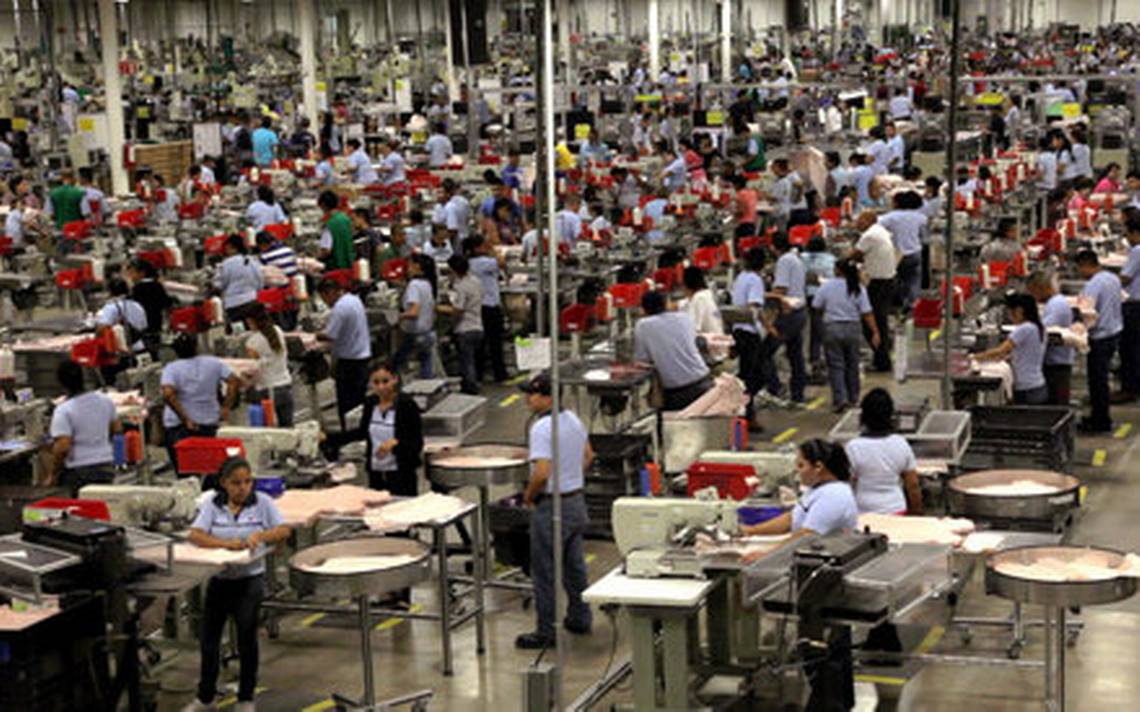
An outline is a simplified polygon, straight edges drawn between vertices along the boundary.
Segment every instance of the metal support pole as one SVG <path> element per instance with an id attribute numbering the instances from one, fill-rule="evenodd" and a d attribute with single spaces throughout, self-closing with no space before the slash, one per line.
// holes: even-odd
<path id="1" fill-rule="evenodd" d="M 549 234 L 549 324 L 551 343 L 551 380 L 552 386 L 551 441 L 552 531 L 555 591 L 555 604 L 554 609 L 556 666 L 555 709 L 562 709 L 565 662 L 565 641 L 560 622 L 564 609 L 564 594 L 560 583 L 563 579 L 562 512 L 559 428 L 561 404 L 558 347 L 559 320 L 558 315 L 557 258 L 555 223 L 555 165 L 554 66 L 551 30 L 551 0 L 542 0 L 543 16 L 539 31 L 545 36 L 542 66 L 544 103 L 541 124 L 544 149 L 544 163 L 542 167 L 545 177 L 546 212 L 540 221 L 548 226 Z"/>
<path id="2" fill-rule="evenodd" d="M 362 706 L 369 709 L 375 705 L 375 694 L 373 672 L 373 663 L 371 643 L 371 635 L 372 629 L 370 607 L 368 595 L 360 595 L 358 599 L 358 617 L 360 629 L 360 638 L 362 663 L 363 667 L 364 687 Z"/>
<path id="3" fill-rule="evenodd" d="M 321 126 L 316 85 L 316 35 L 318 31 L 315 0 L 298 0 L 299 17 L 300 27 L 299 31 L 302 77 L 302 99 L 304 106 L 304 115 L 310 121 L 310 130 L 318 133 Z"/>
<path id="4" fill-rule="evenodd" d="M 116 195 L 125 195 L 129 189 L 129 181 L 123 162 L 123 147 L 125 140 L 124 115 L 122 104 L 122 89 L 118 63 L 119 54 L 118 29 L 115 0 L 99 0 L 99 21 L 107 118 L 110 168 L 112 193 Z"/>
<path id="5" fill-rule="evenodd" d="M 478 131 L 475 108 L 475 83 L 473 79 L 473 71 L 470 61 L 470 46 L 468 38 L 468 19 L 466 7 L 466 2 L 460 2 L 462 54 L 464 67 L 464 81 L 466 89 L 466 101 L 468 133 L 467 137 L 468 159 L 473 163 L 477 155 Z"/>
<path id="6" fill-rule="evenodd" d="M 453 61 L 452 30 L 449 0 L 442 0 L 444 21 L 443 21 L 445 40 L 445 71 L 443 79 L 447 87 L 449 102 L 455 102 L 458 93 Z"/>
<path id="7" fill-rule="evenodd" d="M 391 0 L 385 0 L 386 38 L 391 50 L 394 44 L 395 38 L 395 34 Z"/>
<path id="8" fill-rule="evenodd" d="M 721 40 L 721 78 L 724 83 L 732 83 L 732 46 L 731 42 L 732 0 L 720 0 L 721 4 L 720 22 Z"/>
<path id="9" fill-rule="evenodd" d="M 947 183 L 951 186 L 946 203 L 945 252 L 945 271 L 944 278 L 947 288 L 944 304 L 943 327 L 944 333 L 942 342 L 944 359 L 941 392 L 942 407 L 947 410 L 952 409 L 952 382 L 950 372 L 950 360 L 952 336 L 953 302 L 952 296 L 953 274 L 953 250 L 954 210 L 957 166 L 956 125 L 959 90 L 960 58 L 960 0 L 952 0 L 952 29 L 950 51 L 951 55 L 950 70 L 950 105 L 947 114 Z"/>
<path id="10" fill-rule="evenodd" d="M 660 74 L 660 53 L 659 0 L 648 0 L 648 10 L 647 14 L 648 22 L 647 30 L 648 36 L 648 46 L 649 58 L 648 62 L 650 82 L 655 82 Z"/>
<path id="11" fill-rule="evenodd" d="M 432 529 L 433 545 L 436 549 L 438 570 L 438 594 L 440 601 L 440 622 L 443 664 L 442 671 L 444 676 L 451 676 L 453 672 L 451 636 L 451 607 L 447 565 L 448 561 L 446 539 L 444 529 L 437 526 Z M 480 577 L 477 571 L 474 577 L 477 581 Z"/>

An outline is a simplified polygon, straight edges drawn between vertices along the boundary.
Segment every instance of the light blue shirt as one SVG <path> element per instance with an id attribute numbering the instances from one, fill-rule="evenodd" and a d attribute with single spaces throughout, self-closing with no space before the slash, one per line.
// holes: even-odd
<path id="1" fill-rule="evenodd" d="M 572 492 L 583 488 L 585 456 L 588 439 L 588 433 L 579 419 L 573 412 L 564 409 L 559 416 L 558 424 L 559 436 L 559 459 L 557 465 L 561 492 Z M 552 416 L 548 413 L 537 419 L 530 429 L 529 436 L 529 459 L 532 463 L 538 460 L 547 460 L 553 462 Z M 553 492 L 553 471 L 545 486 L 545 491 L 548 495 Z"/>
<path id="2" fill-rule="evenodd" d="M 853 170 L 839 166 L 830 170 L 830 175 L 837 195 L 843 188 L 852 186 Z"/>
<path id="3" fill-rule="evenodd" d="M 101 308 L 96 317 L 96 325 L 108 327 L 122 324 L 125 328 L 127 325 L 140 332 L 146 330 L 148 324 L 145 311 L 142 306 L 132 299 L 118 298 L 108 302 Z M 130 346 L 133 351 L 139 351 L 144 348 L 143 341 L 139 340 Z"/>
<path id="4" fill-rule="evenodd" d="M 887 142 L 888 154 L 888 165 L 893 165 L 900 170 L 905 162 L 905 141 L 901 135 L 897 135 Z"/>
<path id="5" fill-rule="evenodd" d="M 370 158 L 362 147 L 350 154 L 347 160 L 347 165 L 354 171 L 354 182 L 361 185 L 369 185 L 377 182 L 378 178 L 377 172 L 372 166 Z"/>
<path id="6" fill-rule="evenodd" d="M 244 540 L 254 533 L 266 531 L 284 525 L 285 521 L 273 500 L 265 494 L 253 491 L 250 500 L 235 516 L 228 507 L 224 493 L 220 493 L 202 503 L 191 527 L 221 539 L 239 539 Z M 266 568 L 264 557 L 255 562 L 242 566 L 227 566 L 216 578 L 233 579 L 246 578 L 264 573 Z M 259 552 L 265 545 L 259 545 Z"/>
<path id="7" fill-rule="evenodd" d="M 1093 177 L 1093 172 L 1091 164 L 1091 150 L 1087 144 L 1073 143 L 1071 154 L 1073 162 L 1073 170 L 1077 176 Z"/>
<path id="8" fill-rule="evenodd" d="M 25 246 L 23 218 L 23 208 L 13 206 L 5 219 L 5 235 L 11 239 L 14 247 L 20 247 Z"/>
<path id="9" fill-rule="evenodd" d="M 823 319 L 825 323 L 856 323 L 860 321 L 863 315 L 869 314 L 872 310 L 865 287 L 860 286 L 858 295 L 849 294 L 846 279 L 833 278 L 822 284 L 813 299 L 812 306 L 823 311 Z"/>
<path id="10" fill-rule="evenodd" d="M 432 231 L 430 225 L 421 224 L 407 226 L 404 231 L 405 241 L 408 248 L 415 249 L 420 249 L 425 245 L 429 243 Z"/>
<path id="11" fill-rule="evenodd" d="M 405 332 L 415 334 L 422 334 L 430 332 L 434 328 L 435 312 L 435 300 L 430 283 L 422 278 L 415 278 L 410 281 L 403 296 L 402 305 L 405 310 L 413 304 L 419 304 L 418 314 L 414 320 L 403 322 Z"/>
<path id="12" fill-rule="evenodd" d="M 402 155 L 397 151 L 392 150 L 382 159 L 381 164 L 386 174 L 383 184 L 387 186 L 405 182 L 406 181 L 405 168 L 405 163 Z"/>
<path id="13" fill-rule="evenodd" d="M 455 194 L 446 204 L 443 211 L 443 221 L 449 231 L 456 231 L 460 242 L 468 236 L 469 229 L 470 205 L 466 198 Z"/>
<path id="14" fill-rule="evenodd" d="M 759 308 L 763 307 L 765 300 L 765 289 L 763 280 L 756 272 L 746 271 L 738 275 L 734 282 L 732 292 L 732 305 L 738 307 L 748 307 Z M 754 320 L 752 324 L 743 323 L 734 325 L 733 329 L 753 333 L 758 333 L 758 323 Z"/>
<path id="15" fill-rule="evenodd" d="M 851 488 L 846 482 L 832 481 L 811 488 L 804 494 L 792 509 L 792 532 L 807 529 L 821 535 L 849 532 L 858 528 L 858 511 L 856 501 Z"/>
<path id="16" fill-rule="evenodd" d="M 252 132 L 251 137 L 254 161 L 260 166 L 266 166 L 272 163 L 274 156 L 274 150 L 279 141 L 275 132 L 270 129 L 260 127 Z"/>
<path id="17" fill-rule="evenodd" d="M 1131 280 L 1125 288 L 1128 294 L 1128 300 L 1133 301 L 1140 300 L 1140 245 L 1135 245 L 1130 248 L 1127 260 L 1121 271 L 1121 276 Z"/>
<path id="18" fill-rule="evenodd" d="M 864 152 L 873 159 L 870 167 L 875 175 L 880 175 L 888 172 L 888 167 L 891 156 L 891 151 L 886 142 L 877 138 L 867 146 Z"/>
<path id="19" fill-rule="evenodd" d="M 105 219 L 109 217 L 112 211 L 104 193 L 99 189 L 89 186 L 84 186 L 85 196 L 81 204 L 81 214 L 85 217 L 89 217 L 93 214 L 92 205 L 98 205 L 98 210 L 101 217 Z"/>
<path id="20" fill-rule="evenodd" d="M 663 313 L 638 319 L 634 333 L 634 360 L 653 364 L 665 389 L 672 389 L 691 385 L 709 375 L 709 370 L 696 345 L 697 334 L 694 320 L 688 313 L 678 311 Z"/>
<path id="21" fill-rule="evenodd" d="M 890 231 L 896 248 L 905 256 L 921 252 L 922 244 L 921 236 L 928 223 L 928 218 L 920 210 L 894 210 L 879 217 L 879 222 Z"/>
<path id="22" fill-rule="evenodd" d="M 1039 175 L 1039 186 L 1044 190 L 1050 191 L 1056 188 L 1057 184 L 1057 158 L 1055 154 L 1047 151 L 1038 154 L 1036 162 L 1036 168 Z"/>
<path id="23" fill-rule="evenodd" d="M 916 458 L 908 442 L 900 435 L 889 435 L 885 437 L 858 437 L 848 442 L 845 450 L 851 465 L 852 479 L 858 511 L 886 514 L 896 514 L 908 509 L 903 489 L 902 475 L 917 468 Z"/>
<path id="24" fill-rule="evenodd" d="M 442 134 L 432 134 L 425 143 L 424 147 L 429 155 L 429 166 L 433 168 L 438 168 L 444 165 L 453 155 L 453 146 L 451 140 L 446 136 Z"/>
<path id="25" fill-rule="evenodd" d="M 220 418 L 220 407 L 218 394 L 221 384 L 232 375 L 231 369 L 219 359 L 211 355 L 199 355 L 191 358 L 179 359 L 169 363 L 162 369 L 161 386 L 170 386 L 175 389 L 178 400 L 187 416 L 196 424 L 216 425 Z M 175 427 L 182 424 L 178 416 L 169 406 L 164 406 L 163 423 L 165 427 Z"/>
<path id="26" fill-rule="evenodd" d="M 1103 339 L 1118 335 L 1123 329 L 1122 306 L 1122 290 L 1120 281 L 1116 276 L 1104 270 L 1100 270 L 1091 278 L 1082 290 L 1082 295 L 1094 298 L 1097 319 L 1095 325 L 1090 329 L 1089 334 L 1090 339 Z"/>
<path id="27" fill-rule="evenodd" d="M 1042 368 L 1044 361 L 1047 341 L 1034 323 L 1024 322 L 1015 327 L 1009 336 L 1015 347 L 1010 358 L 1014 379 L 1014 390 L 1025 391 L 1035 389 L 1045 385 L 1045 381 Z"/>
<path id="28" fill-rule="evenodd" d="M 1064 295 L 1056 294 L 1046 302 L 1041 315 L 1042 323 L 1047 327 L 1056 326 L 1067 328 L 1071 326 L 1073 321 L 1073 311 Z M 1058 345 L 1047 345 L 1045 359 L 1045 365 L 1073 365 L 1075 357 L 1074 347 Z"/>
<path id="29" fill-rule="evenodd" d="M 320 185 L 325 186 L 331 185 L 335 183 L 335 174 L 331 162 L 327 160 L 322 160 L 315 166 L 315 177 Z"/>
<path id="30" fill-rule="evenodd" d="M 114 459 L 111 438 L 111 428 L 117 417 L 115 405 L 107 395 L 96 392 L 88 392 L 67 399 L 53 410 L 50 428 L 51 438 L 68 437 L 72 442 L 64 464 L 67 469 L 96 465 L 112 464 Z"/>
<path id="31" fill-rule="evenodd" d="M 773 287 L 785 289 L 785 294 L 790 297 L 805 298 L 807 268 L 805 264 L 794 251 L 789 251 L 781 256 L 776 262 Z"/>
<path id="32" fill-rule="evenodd" d="M 684 187 L 688 176 L 688 170 L 687 165 L 683 157 L 678 157 L 664 170 L 664 186 L 671 192 L 675 192 Z"/>
<path id="33" fill-rule="evenodd" d="M 343 294 L 332 307 L 324 333 L 332 339 L 332 353 L 337 359 L 356 360 L 370 359 L 372 355 L 367 318 L 363 304 L 355 294 Z"/>
<path id="34" fill-rule="evenodd" d="M 668 201 L 663 198 L 657 198 L 648 202 L 645 206 L 643 212 L 643 217 L 650 218 L 653 222 L 654 228 L 646 234 L 646 238 L 651 244 L 662 240 L 665 236 L 665 232 L 658 227 L 668 208 Z"/>
<path id="35" fill-rule="evenodd" d="M 851 169 L 850 174 L 851 185 L 855 188 L 856 192 L 857 203 L 861 206 L 866 206 L 871 205 L 872 201 L 870 194 L 870 186 L 871 182 L 875 176 L 875 173 L 871 167 L 866 165 L 861 165 Z"/>
<path id="36" fill-rule="evenodd" d="M 805 290 L 808 297 L 814 296 L 818 291 L 821 284 L 834 275 L 836 259 L 834 254 L 826 252 L 806 252 L 800 256 L 807 269 L 808 274 L 816 276 L 816 284 L 807 284 Z"/>
<path id="37" fill-rule="evenodd" d="M 228 257 L 222 262 L 215 278 L 215 287 L 221 291 L 224 308 L 228 309 L 255 301 L 259 290 L 263 289 L 263 279 L 259 259 L 240 254 Z"/>
<path id="38" fill-rule="evenodd" d="M 500 305 L 499 265 L 495 258 L 488 256 L 478 256 L 470 259 L 469 266 L 471 273 L 479 279 L 483 292 L 482 305 L 489 307 L 495 307 Z"/>
<path id="39" fill-rule="evenodd" d="M 580 236 L 582 228 L 582 219 L 577 213 L 564 208 L 556 214 L 555 223 L 558 237 L 560 242 L 573 246 Z"/>
<path id="40" fill-rule="evenodd" d="M 437 245 L 434 241 L 429 241 L 421 247 L 422 253 L 435 261 L 437 268 L 445 267 L 448 261 L 454 253 L 453 249 L 450 243 L 446 241 L 441 245 Z"/>
<path id="41" fill-rule="evenodd" d="M 246 213 L 246 219 L 255 230 L 260 231 L 267 225 L 283 223 L 287 220 L 286 215 L 278 202 L 271 205 L 260 200 L 257 200 L 248 207 Z"/>

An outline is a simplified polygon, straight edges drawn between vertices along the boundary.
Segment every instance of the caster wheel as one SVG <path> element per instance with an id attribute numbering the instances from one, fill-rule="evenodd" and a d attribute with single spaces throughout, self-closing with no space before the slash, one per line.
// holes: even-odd
<path id="1" fill-rule="evenodd" d="M 1007 657 L 1011 660 L 1017 660 L 1021 657 L 1022 647 L 1021 643 L 1015 643 L 1010 645 L 1009 649 L 1007 651 Z"/>
<path id="2" fill-rule="evenodd" d="M 963 646 L 969 646 L 972 642 L 973 636 L 971 631 L 965 630 L 960 634 L 960 641 Z"/>

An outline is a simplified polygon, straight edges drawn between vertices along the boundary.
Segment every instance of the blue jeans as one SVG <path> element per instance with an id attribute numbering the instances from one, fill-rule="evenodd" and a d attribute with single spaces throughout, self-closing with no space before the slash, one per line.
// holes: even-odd
<path id="1" fill-rule="evenodd" d="M 856 322 L 826 322 L 824 326 L 824 343 L 831 387 L 833 395 L 833 405 L 853 405 L 858 401 L 860 394 L 860 351 L 862 336 L 860 324 Z"/>
<path id="2" fill-rule="evenodd" d="M 419 377 L 423 379 L 429 379 L 433 377 L 433 350 L 436 340 L 435 332 L 430 331 L 422 334 L 405 333 L 398 349 L 393 359 L 395 368 L 399 371 L 403 369 L 410 357 L 414 356 L 420 363 Z"/>
<path id="3" fill-rule="evenodd" d="M 922 260 L 921 253 L 916 253 L 904 256 L 898 264 L 896 276 L 899 287 L 898 295 L 905 313 L 909 314 L 911 309 L 921 293 L 922 269 Z"/>
<path id="4" fill-rule="evenodd" d="M 791 369 L 790 382 L 790 395 L 792 400 L 798 402 L 803 400 L 806 381 L 806 373 L 803 349 L 803 334 L 807 320 L 807 308 L 802 308 L 794 311 L 781 313 L 776 319 L 775 326 L 780 335 L 778 339 L 770 335 L 764 340 L 769 365 L 767 389 L 772 395 L 779 395 L 781 388 L 778 370 L 775 366 L 775 356 L 782 344 Z"/>
<path id="5" fill-rule="evenodd" d="M 562 499 L 563 585 L 567 595 L 566 621 L 574 627 L 587 628 L 592 624 L 592 612 L 581 597 L 588 584 L 588 576 L 584 553 L 584 533 L 589 522 L 584 496 L 580 493 Z M 555 592 L 552 518 L 554 501 L 545 495 L 538 504 L 532 516 L 530 530 L 531 575 L 533 584 L 538 634 L 552 639 L 555 634 Z"/>
<path id="6" fill-rule="evenodd" d="M 455 342 L 459 354 L 460 368 L 460 373 L 462 380 L 462 392 L 466 394 L 477 395 L 480 389 L 480 380 L 478 372 L 477 363 L 483 344 L 485 334 L 481 331 L 469 331 L 455 334 Z"/>

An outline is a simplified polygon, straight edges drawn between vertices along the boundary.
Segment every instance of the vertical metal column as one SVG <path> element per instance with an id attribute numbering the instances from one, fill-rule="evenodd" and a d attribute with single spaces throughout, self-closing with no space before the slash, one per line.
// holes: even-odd
<path id="1" fill-rule="evenodd" d="M 316 51 L 315 46 L 317 29 L 317 14 L 314 0 L 297 0 L 299 4 L 298 12 L 300 25 L 299 31 L 302 78 L 302 99 L 304 106 L 304 115 L 310 121 L 310 130 L 319 133 L 321 124 L 316 86 Z"/>
<path id="2" fill-rule="evenodd" d="M 727 83 L 732 83 L 732 46 L 731 42 L 732 6 L 732 0 L 720 0 L 721 64 L 721 81 Z"/>
<path id="3" fill-rule="evenodd" d="M 467 129 L 468 127 L 467 144 L 469 161 L 474 162 L 477 155 L 478 129 L 475 111 L 475 83 L 473 79 L 473 71 L 470 61 L 470 45 L 468 37 L 468 20 L 465 0 L 460 0 L 459 5 L 460 9 L 462 52 L 464 68 L 464 81 L 466 89 Z"/>
<path id="4" fill-rule="evenodd" d="M 659 0 L 648 0 L 647 25 L 649 59 L 648 68 L 650 81 L 655 82 L 660 74 L 660 52 L 659 19 Z"/>
<path id="5" fill-rule="evenodd" d="M 945 253 L 945 270 L 944 279 L 947 286 L 947 297 L 952 294 L 953 274 L 953 253 L 954 209 L 957 166 L 956 125 L 959 90 L 960 60 L 960 0 L 952 0 L 952 19 L 950 79 L 950 105 L 948 113 L 946 142 L 947 146 L 947 182 L 951 186 L 946 202 Z M 942 407 L 947 410 L 952 409 L 952 383 L 950 373 L 950 359 L 952 336 L 953 298 L 945 298 L 944 303 L 943 326 L 943 353 L 944 357 L 941 396 Z"/>
<path id="6" fill-rule="evenodd" d="M 373 671 L 373 663 L 371 643 L 371 635 L 372 629 L 369 597 L 365 594 L 358 597 L 358 622 L 360 629 L 360 638 L 364 683 L 364 688 L 362 706 L 371 709 L 375 704 L 375 693 Z"/>
<path id="7" fill-rule="evenodd" d="M 108 131 L 109 157 L 112 193 L 116 195 L 125 195 L 129 189 L 129 182 L 123 162 L 123 146 L 125 142 L 124 114 L 122 106 L 122 88 L 118 65 L 119 49 L 118 25 L 116 14 L 117 3 L 113 0 L 99 0 L 99 22 Z"/>
<path id="8" fill-rule="evenodd" d="M 442 671 L 444 676 L 451 676 L 453 672 L 451 633 L 451 606 L 447 565 L 448 563 L 446 538 L 444 528 L 435 525 L 432 529 L 433 545 L 436 550 L 438 570 L 438 588 L 437 593 L 439 597 L 441 637 L 443 658 Z M 477 582 L 480 578 L 477 571 L 474 577 Z"/>

